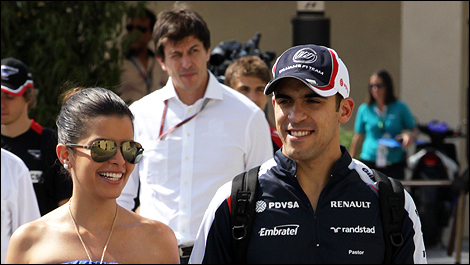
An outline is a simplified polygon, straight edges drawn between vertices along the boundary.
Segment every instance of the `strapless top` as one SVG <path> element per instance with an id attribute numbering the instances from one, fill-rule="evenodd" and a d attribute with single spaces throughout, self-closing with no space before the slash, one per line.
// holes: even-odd
<path id="1" fill-rule="evenodd" d="M 100 261 L 95 261 L 91 262 L 88 260 L 74 260 L 76 261 L 65 262 L 61 264 L 100 264 Z M 119 264 L 121 263 L 111 262 L 104 262 L 101 264 Z"/>

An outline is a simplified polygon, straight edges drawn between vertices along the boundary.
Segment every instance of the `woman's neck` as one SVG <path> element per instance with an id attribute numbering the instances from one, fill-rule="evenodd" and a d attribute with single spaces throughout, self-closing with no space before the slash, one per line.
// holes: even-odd
<path id="1" fill-rule="evenodd" d="M 384 101 L 383 100 L 381 101 L 376 101 L 376 104 L 378 108 L 381 112 L 383 112 L 385 107 L 386 106 Z"/>
<path id="2" fill-rule="evenodd" d="M 1 127 L 1 135 L 13 138 L 18 136 L 28 131 L 31 126 L 31 121 L 26 115 L 25 117 L 21 117 L 16 121 L 12 123 L 8 124 L 2 124 Z"/>
<path id="3" fill-rule="evenodd" d="M 89 230 L 102 229 L 108 230 L 110 224 L 110 220 L 114 218 L 117 208 L 119 207 L 116 200 L 109 200 L 101 202 L 92 202 L 86 199 L 85 200 L 74 198 L 73 195 L 69 202 L 69 206 L 72 213 L 77 224 L 81 226 L 85 227 Z"/>

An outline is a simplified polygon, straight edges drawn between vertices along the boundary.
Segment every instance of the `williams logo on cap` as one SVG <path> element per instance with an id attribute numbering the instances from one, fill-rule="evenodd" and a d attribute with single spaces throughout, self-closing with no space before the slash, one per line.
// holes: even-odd
<path id="1" fill-rule="evenodd" d="M 1 74 L 2 80 L 4 80 L 8 81 L 10 75 L 14 75 L 18 73 L 19 71 L 18 69 L 4 65 L 2 65 L 1 68 Z"/>
<path id="2" fill-rule="evenodd" d="M 345 65 L 338 55 L 333 49 L 323 46 L 309 44 L 292 47 L 287 50 L 278 57 L 272 69 L 273 75 L 273 79 L 266 85 L 264 94 L 268 95 L 275 91 L 277 85 L 281 79 L 288 78 L 294 78 L 301 81 L 317 94 L 323 97 L 329 97 L 338 93 L 344 98 L 349 97 L 350 90 L 349 85 L 349 77 L 347 69 Z"/>
<path id="3" fill-rule="evenodd" d="M 312 49 L 308 48 L 304 48 L 296 52 L 293 57 L 293 61 L 297 63 L 313 63 L 316 61 L 317 57 L 317 56 L 316 52 Z"/>
<path id="4" fill-rule="evenodd" d="M 21 96 L 29 87 L 34 88 L 33 84 L 32 75 L 28 68 L 24 63 L 17 59 L 13 58 L 1 59 L 1 69 L 2 77 L 1 86 L 1 90 L 10 94 L 14 96 Z"/>

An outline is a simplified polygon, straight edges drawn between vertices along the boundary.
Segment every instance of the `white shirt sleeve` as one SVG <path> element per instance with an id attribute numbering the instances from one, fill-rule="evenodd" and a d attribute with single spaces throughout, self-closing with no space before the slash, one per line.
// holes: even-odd
<path id="1" fill-rule="evenodd" d="M 34 220 L 40 218 L 40 213 L 29 170 L 22 160 L 11 152 L 7 151 L 2 148 L 1 151 L 1 263 L 5 262 L 6 253 L 11 236 L 16 229 L 23 224 Z"/>
<path id="2" fill-rule="evenodd" d="M 138 191 L 140 178 L 139 173 L 139 164 L 137 164 L 134 169 L 132 173 L 131 173 L 127 182 L 125 186 L 122 191 L 121 195 L 117 198 L 117 203 L 121 206 L 129 210 L 131 210 L 135 207 L 135 203 L 134 198 L 138 197 Z"/>
<path id="3" fill-rule="evenodd" d="M 247 132 L 246 133 L 247 148 L 248 152 L 246 159 L 246 171 L 252 168 L 260 165 L 273 157 L 273 150 L 270 132 L 269 125 L 265 117 L 264 113 L 261 109 L 258 111 L 256 111 L 253 117 L 250 122 L 246 128 Z"/>

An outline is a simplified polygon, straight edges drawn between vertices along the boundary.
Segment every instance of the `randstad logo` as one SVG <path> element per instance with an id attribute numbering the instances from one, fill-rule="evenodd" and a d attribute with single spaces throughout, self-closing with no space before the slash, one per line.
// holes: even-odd
<path id="1" fill-rule="evenodd" d="M 371 227 L 359 226 L 359 225 L 356 227 L 330 227 L 331 231 L 332 229 L 334 233 L 343 233 L 352 234 L 350 233 L 357 234 L 375 234 L 375 226 Z"/>
<path id="2" fill-rule="evenodd" d="M 261 228 L 259 232 L 258 233 L 260 237 L 273 236 L 296 236 L 298 231 L 299 225 L 297 224 L 285 224 L 287 225 L 282 225 L 276 226 L 273 228 Z"/>
<path id="3" fill-rule="evenodd" d="M 295 53 L 293 57 L 293 61 L 297 63 L 311 63 L 315 62 L 317 58 L 317 54 L 316 53 L 313 49 L 309 48 L 303 48 Z"/>

